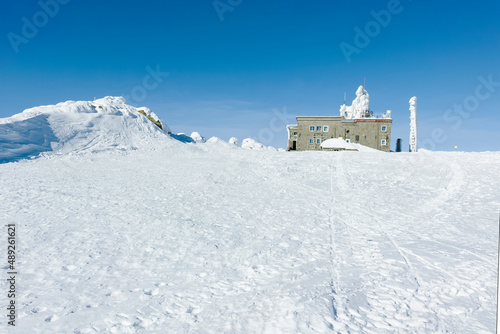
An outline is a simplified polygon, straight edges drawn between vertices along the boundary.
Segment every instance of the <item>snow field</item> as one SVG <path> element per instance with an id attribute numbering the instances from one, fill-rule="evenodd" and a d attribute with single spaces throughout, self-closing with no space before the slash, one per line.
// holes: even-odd
<path id="1" fill-rule="evenodd" d="M 170 142 L 171 147 L 55 156 L 0 165 L 0 218 L 17 224 L 19 251 L 19 333 L 73 332 L 78 333 L 108 332 L 113 333 L 162 332 L 177 333 L 325 333 L 437 332 L 492 333 L 495 327 L 497 249 L 500 153 L 453 153 L 289 152 L 245 150 L 218 143 L 195 145 Z"/>

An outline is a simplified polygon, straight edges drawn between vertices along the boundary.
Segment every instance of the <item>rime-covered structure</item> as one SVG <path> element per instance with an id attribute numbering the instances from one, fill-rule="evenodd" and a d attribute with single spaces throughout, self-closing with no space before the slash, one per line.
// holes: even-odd
<path id="1" fill-rule="evenodd" d="M 410 131 L 409 146 L 410 144 L 409 151 L 412 152 L 416 152 L 417 150 L 417 123 L 416 119 L 417 109 L 417 97 L 415 96 L 411 98 L 409 102 L 410 106 L 409 111 L 410 109 Z"/>
<path id="2" fill-rule="evenodd" d="M 374 115 L 370 112 L 369 103 L 369 94 L 361 84 L 356 91 L 356 98 L 352 101 L 352 105 L 348 106 L 344 103 L 340 108 L 340 116 L 346 119 L 353 119 L 367 117 L 371 117 Z"/>

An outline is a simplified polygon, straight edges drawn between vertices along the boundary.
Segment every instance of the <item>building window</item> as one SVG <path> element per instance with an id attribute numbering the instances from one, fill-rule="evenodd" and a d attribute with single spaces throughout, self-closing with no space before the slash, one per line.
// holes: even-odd
<path id="1" fill-rule="evenodd" d="M 312 138 L 310 138 L 309 141 L 310 144 L 314 144 L 314 139 Z"/>
<path id="2" fill-rule="evenodd" d="M 316 131 L 321 131 L 321 126 L 316 126 Z"/>
<path id="3" fill-rule="evenodd" d="M 350 139 L 346 139 L 346 143 L 350 143 Z"/>
<path id="4" fill-rule="evenodd" d="M 386 146 L 387 142 L 386 143 L 386 139 L 382 139 L 381 141 L 381 145 L 384 146 Z"/>
<path id="5" fill-rule="evenodd" d="M 297 132 L 293 132 L 293 134 L 295 137 L 298 133 Z"/>
<path id="6" fill-rule="evenodd" d="M 315 126 L 310 126 L 309 130 L 312 131 L 316 130 L 315 129 Z"/>
<path id="7" fill-rule="evenodd" d="M 319 138 L 316 139 L 316 144 L 320 144 L 321 143 L 321 139 Z"/>
<path id="8" fill-rule="evenodd" d="M 328 126 L 323 126 L 323 132 L 328 132 L 329 128 Z"/>
<path id="9" fill-rule="evenodd" d="M 358 142 L 359 142 L 359 135 L 356 135 L 355 137 L 355 141 Z"/>
<path id="10" fill-rule="evenodd" d="M 385 125 L 381 126 L 381 130 L 382 132 L 386 132 L 387 131 L 387 127 L 388 126 Z"/>

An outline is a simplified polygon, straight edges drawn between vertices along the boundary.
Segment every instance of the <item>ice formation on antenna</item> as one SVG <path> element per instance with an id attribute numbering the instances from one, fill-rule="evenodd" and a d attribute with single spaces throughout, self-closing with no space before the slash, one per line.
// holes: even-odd
<path id="1" fill-rule="evenodd" d="M 417 108 L 417 97 L 415 96 L 410 99 L 409 104 L 410 102 L 410 136 L 409 140 L 410 148 L 410 152 L 416 152 L 417 150 L 417 124 L 416 120 Z"/>
<path id="2" fill-rule="evenodd" d="M 344 116 L 347 119 L 354 119 L 368 117 L 373 117 L 372 113 L 369 107 L 369 95 L 365 89 L 361 84 L 356 91 L 356 98 L 352 101 L 352 105 L 348 106 L 344 103 L 340 108 L 340 116 Z"/>

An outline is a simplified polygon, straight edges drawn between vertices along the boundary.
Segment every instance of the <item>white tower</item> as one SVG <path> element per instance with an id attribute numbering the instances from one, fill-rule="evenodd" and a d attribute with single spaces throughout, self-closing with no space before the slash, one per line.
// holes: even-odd
<path id="1" fill-rule="evenodd" d="M 415 96 L 411 98 L 409 102 L 410 106 L 409 111 L 410 109 L 410 139 L 409 137 L 410 152 L 417 152 L 417 123 L 416 119 L 417 109 L 417 97 Z"/>

